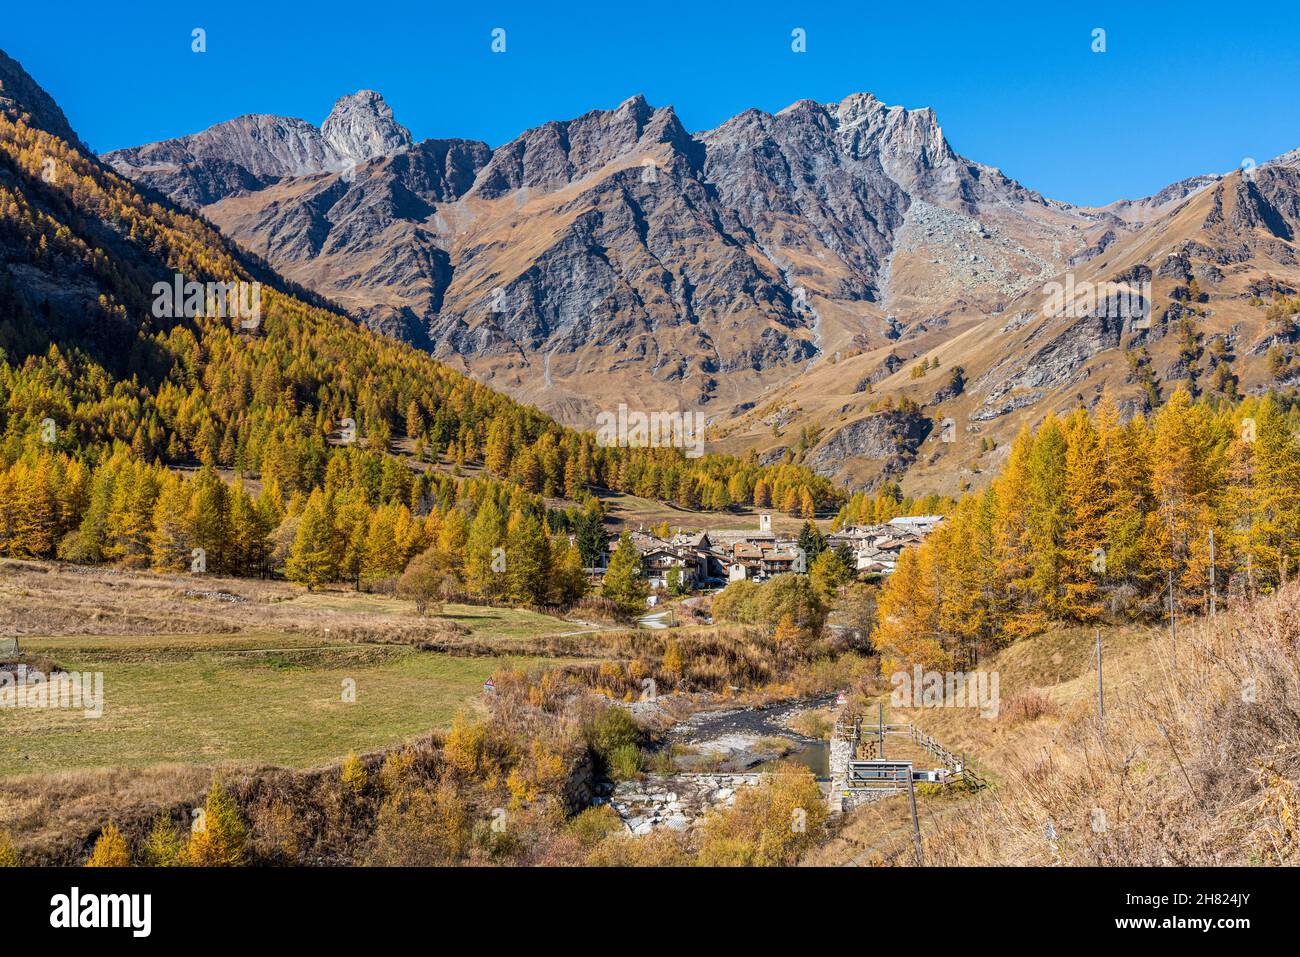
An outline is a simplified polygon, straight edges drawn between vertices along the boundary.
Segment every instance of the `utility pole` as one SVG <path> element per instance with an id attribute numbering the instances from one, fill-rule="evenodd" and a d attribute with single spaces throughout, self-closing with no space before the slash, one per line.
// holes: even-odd
<path id="1" fill-rule="evenodd" d="M 1104 726 L 1104 706 L 1103 687 L 1102 664 L 1102 655 L 1101 632 L 1099 628 L 1096 631 L 1096 657 L 1097 679 L 1097 697 L 1099 726 Z"/>
<path id="2" fill-rule="evenodd" d="M 914 828 L 914 833 L 917 861 L 918 866 L 924 866 L 923 847 L 916 801 L 911 765 L 908 765 L 908 775 L 909 797 L 912 820 Z"/>
<path id="3" fill-rule="evenodd" d="M 1209 531 L 1210 586 L 1210 612 L 1212 620 L 1215 617 L 1217 609 L 1217 589 L 1215 559 L 1215 540 L 1213 527 Z"/>
<path id="4" fill-rule="evenodd" d="M 878 702 L 878 742 L 879 758 L 885 760 L 885 740 L 883 716 L 883 702 Z"/>
<path id="5" fill-rule="evenodd" d="M 1176 616 L 1174 596 L 1174 587 L 1173 572 L 1171 567 L 1168 574 L 1169 608 L 1169 614 L 1171 637 L 1173 648 L 1173 662 L 1175 670 L 1177 670 L 1177 643 Z"/>
<path id="6" fill-rule="evenodd" d="M 1168 573 L 1169 608 L 1171 637 L 1173 648 L 1173 663 L 1175 671 L 1177 670 L 1177 644 L 1176 621 L 1173 569 L 1177 559 L 1176 552 L 1176 546 L 1172 510 L 1169 513 L 1169 528 L 1171 551 L 1171 562 Z"/>

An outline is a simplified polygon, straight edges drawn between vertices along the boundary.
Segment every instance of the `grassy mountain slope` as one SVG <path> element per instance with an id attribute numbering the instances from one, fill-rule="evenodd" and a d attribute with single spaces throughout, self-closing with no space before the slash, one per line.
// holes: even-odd
<path id="1" fill-rule="evenodd" d="M 1079 300 L 1073 315 L 1049 315 L 1044 285 L 1034 286 L 993 315 L 971 310 L 948 316 L 942 324 L 895 342 L 819 365 L 798 381 L 776 390 L 724 432 L 723 448 L 757 447 L 775 457 L 807 430 L 818 438 L 801 459 L 853 486 L 875 484 L 883 474 L 905 475 L 905 490 L 953 494 L 966 485 L 983 485 L 998 469 L 1012 440 L 1022 427 L 1080 404 L 1092 407 L 1108 392 L 1127 414 L 1149 411 L 1180 385 L 1201 393 L 1231 395 L 1291 386 L 1294 375 L 1296 289 L 1300 287 L 1300 172 L 1285 162 L 1223 177 L 1168 209 L 1159 219 L 1069 270 L 1077 290 L 1118 282 L 1136 291 L 1150 281 L 1149 329 Z M 906 437 L 903 450 L 874 448 L 858 439 L 837 443 L 836 435 L 877 434 L 870 426 L 884 405 L 896 405 L 906 399 L 919 406 L 919 426 Z M 961 369 L 964 387 L 955 395 L 949 386 L 955 369 Z M 947 442 L 940 426 L 946 418 L 954 422 Z M 1044 280 L 1066 283 L 1066 271 Z"/>

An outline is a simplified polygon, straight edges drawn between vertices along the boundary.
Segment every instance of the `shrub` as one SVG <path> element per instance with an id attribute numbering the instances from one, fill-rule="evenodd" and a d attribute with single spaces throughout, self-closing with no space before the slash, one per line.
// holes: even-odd
<path id="1" fill-rule="evenodd" d="M 663 672 L 675 680 L 681 679 L 683 668 L 682 652 L 676 639 L 669 639 L 665 648 L 661 665 Z"/>
<path id="2" fill-rule="evenodd" d="M 368 773 L 365 765 L 358 756 L 353 753 L 349 753 L 344 760 L 341 767 L 341 777 L 344 788 L 352 794 L 359 795 L 364 791 L 368 783 Z"/>
<path id="3" fill-rule="evenodd" d="M 509 745 L 484 722 L 472 722 L 461 716 L 457 716 L 445 738 L 443 748 L 444 755 L 450 765 L 467 778 L 480 778 L 490 787 L 494 786 L 509 759 Z"/>
<path id="4" fill-rule="evenodd" d="M 732 808 L 710 814 L 705 820 L 698 862 L 705 866 L 786 866 L 794 864 L 804 852 L 816 844 L 824 834 L 827 811 L 820 789 L 811 771 L 798 765 L 782 764 L 758 786 L 741 789 Z"/>
<path id="5" fill-rule="evenodd" d="M 617 813 L 608 805 L 589 808 L 576 815 L 568 824 L 568 829 L 577 839 L 581 847 L 588 850 L 593 848 L 610 835 L 624 830 L 624 826 Z"/>
<path id="6" fill-rule="evenodd" d="M 442 603 L 458 596 L 461 589 L 459 578 L 452 569 L 446 567 L 445 559 L 436 548 L 431 548 L 413 558 L 395 585 L 399 597 L 414 601 L 418 615 L 441 609 Z"/>
<path id="7" fill-rule="evenodd" d="M 758 622 L 758 609 L 757 600 L 760 589 L 756 583 L 748 580 L 742 580 L 728 584 L 724 590 L 712 599 L 712 613 L 717 621 L 741 624 L 754 624 Z"/>
<path id="8" fill-rule="evenodd" d="M 381 788 L 386 795 L 395 793 L 410 785 L 415 762 L 415 755 L 408 749 L 403 748 L 399 750 L 390 752 L 386 755 L 380 770 L 379 777 Z"/>
<path id="9" fill-rule="evenodd" d="M 641 770 L 642 759 L 640 749 L 634 743 L 617 747 L 608 755 L 607 764 L 609 775 L 616 780 L 628 780 L 637 776 Z"/>
<path id="10" fill-rule="evenodd" d="M 452 776 L 445 773 L 435 788 L 406 787 L 388 796 L 381 805 L 366 861 L 375 866 L 427 866 L 457 863 L 468 850 L 472 829 L 470 812 Z"/>
<path id="11" fill-rule="evenodd" d="M 820 636 L 826 615 L 826 608 L 820 595 L 807 576 L 794 574 L 776 575 L 761 587 L 759 605 L 760 621 L 769 630 L 775 630 L 782 621 L 788 619 L 803 645 L 815 640 Z"/>
<path id="12" fill-rule="evenodd" d="M 809 710 L 798 714 L 791 719 L 790 726 L 798 733 L 810 738 L 819 739 L 829 739 L 833 729 L 833 720 L 821 711 Z"/>
<path id="13" fill-rule="evenodd" d="M 586 736 L 590 747 L 600 759 L 607 759 L 612 752 L 624 746 L 634 746 L 639 742 L 641 734 L 640 728 L 626 709 L 618 706 L 610 706 L 602 709 L 591 721 L 586 730 Z"/>
<path id="14" fill-rule="evenodd" d="M 578 619 L 599 622 L 613 623 L 620 620 L 621 615 L 617 604 L 610 599 L 597 595 L 590 595 L 583 598 L 572 607 L 571 614 Z"/>
<path id="15" fill-rule="evenodd" d="M 125 837 L 117 826 L 111 823 L 104 828 L 97 840 L 86 866 L 91 867 L 129 867 L 129 853 Z"/>
<path id="16" fill-rule="evenodd" d="M 8 832 L 4 831 L 0 831 L 0 868 L 15 867 L 19 866 L 19 860 L 18 856 Z"/>
<path id="17" fill-rule="evenodd" d="M 546 796 L 559 796 L 563 790 L 569 771 L 569 766 L 561 746 L 535 738 L 528 742 L 528 749 L 522 759 L 509 773 L 506 783 L 516 806 L 530 804 Z"/>
<path id="18" fill-rule="evenodd" d="M 140 863 L 144 866 L 155 867 L 183 866 L 186 862 L 186 843 L 182 832 L 167 815 L 163 813 L 155 822 L 140 851 Z"/>
<path id="19" fill-rule="evenodd" d="M 214 782 L 207 796 L 198 828 L 191 832 L 188 851 L 188 862 L 195 866 L 241 866 L 247 863 L 246 843 L 247 839 L 247 828 L 234 801 L 221 787 L 219 783 Z"/>
<path id="20" fill-rule="evenodd" d="M 591 866 L 620 867 L 676 867 L 687 866 L 693 862 L 693 856 L 684 834 L 661 828 L 645 836 L 636 838 L 615 832 L 595 846 L 588 856 L 587 863 Z"/>

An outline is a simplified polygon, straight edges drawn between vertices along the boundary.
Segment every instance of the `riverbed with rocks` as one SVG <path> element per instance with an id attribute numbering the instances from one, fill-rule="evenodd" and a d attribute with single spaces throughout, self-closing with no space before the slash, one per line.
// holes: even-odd
<path id="1" fill-rule="evenodd" d="M 834 695 L 762 707 L 697 712 L 669 730 L 664 745 L 676 770 L 666 774 L 647 774 L 635 780 L 603 785 L 595 802 L 612 806 L 632 834 L 640 836 L 662 827 L 682 831 L 697 827 L 710 809 L 732 806 L 738 789 L 757 784 L 776 761 L 787 758 L 802 763 L 821 778 L 829 774 L 827 741 L 795 731 L 791 724 L 801 713 L 833 704 Z"/>

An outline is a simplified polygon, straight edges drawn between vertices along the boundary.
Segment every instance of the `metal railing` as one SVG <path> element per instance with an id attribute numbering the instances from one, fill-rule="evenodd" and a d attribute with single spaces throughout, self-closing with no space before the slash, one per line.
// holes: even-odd
<path id="1" fill-rule="evenodd" d="M 847 717 L 842 717 L 837 720 L 834 727 L 834 736 L 843 739 L 859 740 L 861 733 L 862 720 L 860 714 Z"/>
<path id="2" fill-rule="evenodd" d="M 964 783 L 973 790 L 981 790 L 989 786 L 987 780 L 971 769 L 965 756 L 955 754 L 913 724 L 864 724 L 861 714 L 841 715 L 834 725 L 834 733 L 837 738 L 854 741 L 854 760 L 849 761 L 851 766 L 864 763 L 857 756 L 859 749 L 880 762 L 881 738 L 885 735 L 903 735 L 908 737 L 913 743 L 938 759 L 950 771 L 961 776 Z M 854 785 L 850 774 L 850 787 Z"/>
<path id="3" fill-rule="evenodd" d="M 964 755 L 958 756 L 949 751 L 933 738 L 913 725 L 911 729 L 911 740 L 917 745 L 936 757 L 950 770 L 961 775 L 965 783 L 974 790 L 981 790 L 988 786 L 984 778 L 970 769 Z"/>
<path id="4" fill-rule="evenodd" d="M 874 760 L 870 761 L 853 760 L 848 763 L 845 786 L 850 789 L 902 790 L 907 787 L 912 775 L 912 762 L 902 762 Z"/>

